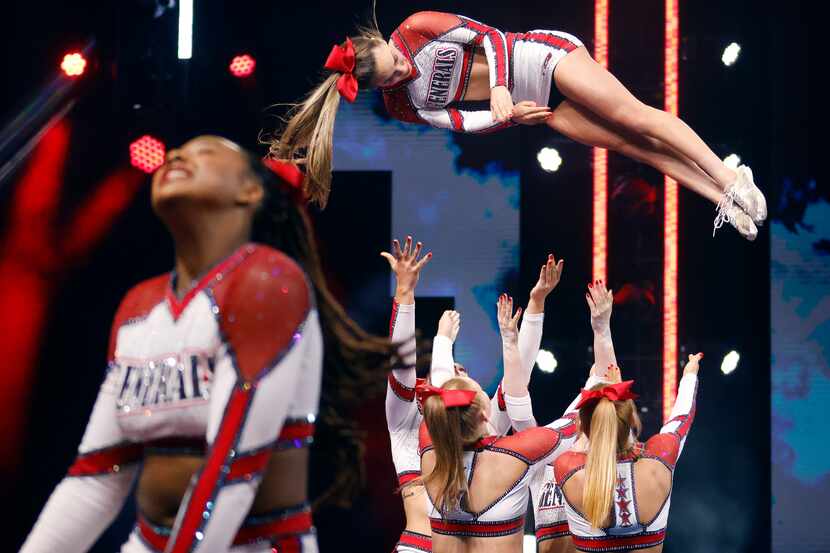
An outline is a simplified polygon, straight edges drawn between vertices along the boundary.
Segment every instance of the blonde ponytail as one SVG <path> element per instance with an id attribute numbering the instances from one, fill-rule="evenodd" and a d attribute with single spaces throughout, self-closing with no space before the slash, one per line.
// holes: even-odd
<path id="1" fill-rule="evenodd" d="M 641 423 L 636 410 L 636 405 L 632 400 L 612 401 L 604 397 L 597 401 L 586 404 L 579 411 L 580 425 L 581 429 L 589 439 L 589 449 L 587 457 L 583 495 L 583 507 L 588 520 L 592 526 L 598 528 L 604 525 L 612 509 L 617 474 L 616 467 L 618 456 L 630 451 L 634 444 L 631 438 L 637 438 L 641 430 Z M 591 388 L 595 390 L 605 387 L 601 384 Z"/>
<path id="2" fill-rule="evenodd" d="M 616 478 L 616 468 L 618 448 L 618 432 L 617 413 L 613 402 L 603 397 L 598 402 L 591 417 L 590 426 L 590 446 L 587 458 L 583 499 L 583 506 L 588 519 L 592 526 L 597 528 L 603 526 L 611 509 Z"/>
<path id="3" fill-rule="evenodd" d="M 269 155 L 274 158 L 304 165 L 306 176 L 303 189 L 309 201 L 318 204 L 322 209 L 326 206 L 330 192 L 334 126 L 340 99 L 336 83 L 341 74 L 335 72 L 330 74 L 298 104 L 293 104 L 283 120 L 285 124 L 281 134 L 270 141 Z M 353 72 L 360 88 L 365 89 L 371 87 L 375 71 L 373 48 L 383 41 L 383 37 L 373 22 L 358 29 L 358 35 L 351 38 L 355 51 L 355 67 Z"/>

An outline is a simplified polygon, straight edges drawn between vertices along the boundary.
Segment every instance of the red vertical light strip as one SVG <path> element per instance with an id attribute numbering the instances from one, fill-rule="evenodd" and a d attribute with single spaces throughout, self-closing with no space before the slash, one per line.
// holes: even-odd
<path id="1" fill-rule="evenodd" d="M 593 195 L 592 280 L 607 280 L 607 185 L 608 181 L 607 150 L 599 148 L 593 148 Z M 604 68 L 608 68 L 608 14 L 609 4 L 608 0 L 595 0 L 594 59 Z"/>
<path id="2" fill-rule="evenodd" d="M 663 286 L 663 419 L 667 420 L 676 398 L 678 358 L 678 319 L 677 296 L 678 248 L 678 183 L 666 175 L 665 180 L 664 219 L 664 263 Z M 666 0 L 665 7 L 664 95 L 665 110 L 675 116 L 678 112 L 678 64 L 679 42 L 679 0 Z"/>

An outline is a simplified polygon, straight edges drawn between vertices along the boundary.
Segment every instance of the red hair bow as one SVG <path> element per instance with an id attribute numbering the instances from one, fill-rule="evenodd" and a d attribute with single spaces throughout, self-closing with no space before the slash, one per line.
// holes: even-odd
<path id="1" fill-rule="evenodd" d="M 342 74 L 337 81 L 337 87 L 339 94 L 349 102 L 353 103 L 356 99 L 358 92 L 358 83 L 353 73 L 355 66 L 355 52 L 353 44 L 349 37 L 343 46 L 338 45 L 334 45 L 324 65 L 325 69 L 337 72 Z"/>
<path id="2" fill-rule="evenodd" d="M 305 177 L 301 170 L 296 165 L 277 160 L 266 156 L 262 161 L 269 169 L 285 182 L 293 188 L 301 189 Z"/>
<path id="3" fill-rule="evenodd" d="M 632 392 L 630 389 L 634 383 L 634 380 L 630 380 L 611 385 L 608 385 L 596 390 L 590 390 L 582 389 L 580 399 L 576 406 L 577 409 L 581 408 L 582 406 L 598 400 L 602 398 L 606 398 L 612 401 L 619 401 L 638 398 L 638 394 Z"/>
<path id="4" fill-rule="evenodd" d="M 421 384 L 416 389 L 416 393 L 419 401 L 423 404 L 429 397 L 438 396 L 442 399 L 445 407 L 463 407 L 471 405 L 477 393 L 475 390 L 450 390 L 433 386 L 428 384 Z"/>

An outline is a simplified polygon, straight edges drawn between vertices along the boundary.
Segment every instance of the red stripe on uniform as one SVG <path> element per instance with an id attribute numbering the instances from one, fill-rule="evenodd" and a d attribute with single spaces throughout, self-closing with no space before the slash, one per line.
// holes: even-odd
<path id="1" fill-rule="evenodd" d="M 431 537 L 411 532 L 403 531 L 397 545 L 403 545 L 415 548 L 421 551 L 428 552 L 432 552 L 432 544 Z"/>
<path id="2" fill-rule="evenodd" d="M 281 553 L 294 551 L 300 552 L 301 542 L 297 536 L 309 533 L 314 529 L 310 511 L 301 511 L 266 523 L 244 526 L 239 529 L 233 540 L 232 545 L 237 546 L 266 541 L 271 541 L 283 547 L 275 549 Z M 138 529 L 144 541 L 156 551 L 161 552 L 165 550 L 169 540 L 169 534 L 161 532 L 143 517 L 139 515 L 138 520 Z M 163 528 L 164 531 L 169 532 L 169 528 Z"/>
<path id="3" fill-rule="evenodd" d="M 315 427 L 314 423 L 306 422 L 297 422 L 293 423 L 290 423 L 283 426 L 277 440 L 279 442 L 295 440 L 303 440 L 313 437 L 315 431 Z"/>
<path id="4" fill-rule="evenodd" d="M 524 516 L 520 516 L 515 519 L 503 522 L 495 523 L 483 523 L 449 522 L 439 519 L 430 518 L 431 527 L 434 532 L 453 535 L 458 534 L 474 537 L 483 537 L 504 535 L 511 534 L 524 528 Z"/>
<path id="5" fill-rule="evenodd" d="M 495 86 L 507 86 L 506 55 L 506 45 L 502 38 L 501 33 L 496 29 L 492 27 L 478 23 L 469 19 L 463 18 L 465 25 L 480 35 L 477 41 L 479 44 L 485 35 L 489 38 L 493 47 L 496 60 L 496 81 Z"/>
<path id="6" fill-rule="evenodd" d="M 557 523 L 542 527 L 536 527 L 535 534 L 538 541 L 562 537 L 569 535 L 569 527 L 567 521 L 563 522 Z"/>
<path id="7" fill-rule="evenodd" d="M 409 402 L 413 401 L 415 397 L 415 388 L 406 386 L 396 379 L 393 373 L 389 373 L 388 378 L 388 383 L 395 395 L 404 401 Z"/>
<path id="8" fill-rule="evenodd" d="M 204 520 L 202 516 L 207 502 L 213 498 L 223 466 L 227 463 L 228 455 L 236 440 L 238 434 L 244 421 L 247 408 L 253 397 L 252 390 L 255 388 L 248 386 L 246 390 L 236 385 L 233 390 L 218 432 L 204 467 L 195 486 L 192 491 L 189 502 L 170 553 L 183 553 L 191 549 L 196 532 Z"/>
<path id="9" fill-rule="evenodd" d="M 463 117 L 457 109 L 453 108 L 448 108 L 447 110 L 450 116 L 452 126 L 454 130 L 459 131 L 463 131 Z"/>
<path id="10" fill-rule="evenodd" d="M 302 511 L 268 523 L 260 524 L 240 528 L 234 539 L 234 545 L 240 545 L 254 542 L 268 536 L 282 536 L 303 534 L 311 532 L 312 528 L 312 516 L 310 511 Z M 277 551 L 283 551 L 279 549 Z"/>
<path id="11" fill-rule="evenodd" d="M 574 535 L 572 537 L 575 546 L 579 549 L 585 551 L 606 551 L 613 547 L 626 548 L 631 548 L 636 546 L 641 548 L 658 545 L 664 541 L 665 535 L 665 529 L 652 534 L 623 537 L 604 537 L 592 539 L 587 539 Z"/>
<path id="12" fill-rule="evenodd" d="M 399 485 L 402 486 L 420 477 L 421 475 L 420 471 L 409 471 L 407 472 L 401 473 L 397 475 L 398 477 Z"/>
<path id="13" fill-rule="evenodd" d="M 143 452 L 143 446 L 140 444 L 123 444 L 105 449 L 79 455 L 71 466 L 68 471 L 68 476 L 76 477 L 79 476 L 89 476 L 109 473 L 118 471 L 121 465 L 135 462 L 141 459 Z"/>
<path id="14" fill-rule="evenodd" d="M 260 452 L 250 455 L 244 455 L 236 458 L 231 465 L 227 476 L 227 480 L 235 480 L 240 478 L 247 477 L 262 471 L 265 467 L 268 461 L 271 452 L 269 448 Z"/>
<path id="15" fill-rule="evenodd" d="M 579 47 L 578 45 L 565 38 L 547 33 L 525 33 L 517 36 L 521 39 L 543 43 L 549 46 L 569 52 Z"/>

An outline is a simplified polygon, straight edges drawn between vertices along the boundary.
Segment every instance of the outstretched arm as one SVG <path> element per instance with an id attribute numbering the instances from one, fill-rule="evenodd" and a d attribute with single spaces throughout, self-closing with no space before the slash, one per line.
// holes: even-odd
<path id="1" fill-rule="evenodd" d="M 421 258 L 422 243 L 418 242 L 412 248 L 413 238 L 408 235 L 402 249 L 398 240 L 394 240 L 392 252 L 382 252 L 381 256 L 387 259 L 396 278 L 396 289 L 390 322 L 390 336 L 393 342 L 400 344 L 406 366 L 400 369 L 395 369 L 389 374 L 386 398 L 386 415 L 389 429 L 397 429 L 408 417 L 412 409 L 416 409 L 414 402 L 414 389 L 416 382 L 415 295 L 415 291 L 419 278 L 421 269 L 427 264 L 433 255 L 429 253 Z"/>
<path id="2" fill-rule="evenodd" d="M 610 327 L 610 322 L 613 305 L 613 292 L 607 289 L 603 281 L 599 280 L 588 285 L 588 289 L 586 293 L 586 301 L 589 307 L 591 324 L 593 332 L 594 365 L 591 370 L 591 374 L 603 380 L 608 367 L 618 365 L 616 360 Z"/>
<path id="3" fill-rule="evenodd" d="M 452 348 L 460 328 L 460 312 L 449 310 L 443 313 L 438 326 L 438 331 L 433 341 L 430 376 L 432 385 L 439 387 L 455 376 L 455 367 Z"/>
<path id="4" fill-rule="evenodd" d="M 668 420 L 661 429 L 660 433 L 648 440 L 645 447 L 646 453 L 663 461 L 670 469 L 674 468 L 683 448 L 694 418 L 696 409 L 696 396 L 697 392 L 699 363 L 703 356 L 702 352 L 695 355 L 690 355 L 678 388 L 676 400 Z"/>

